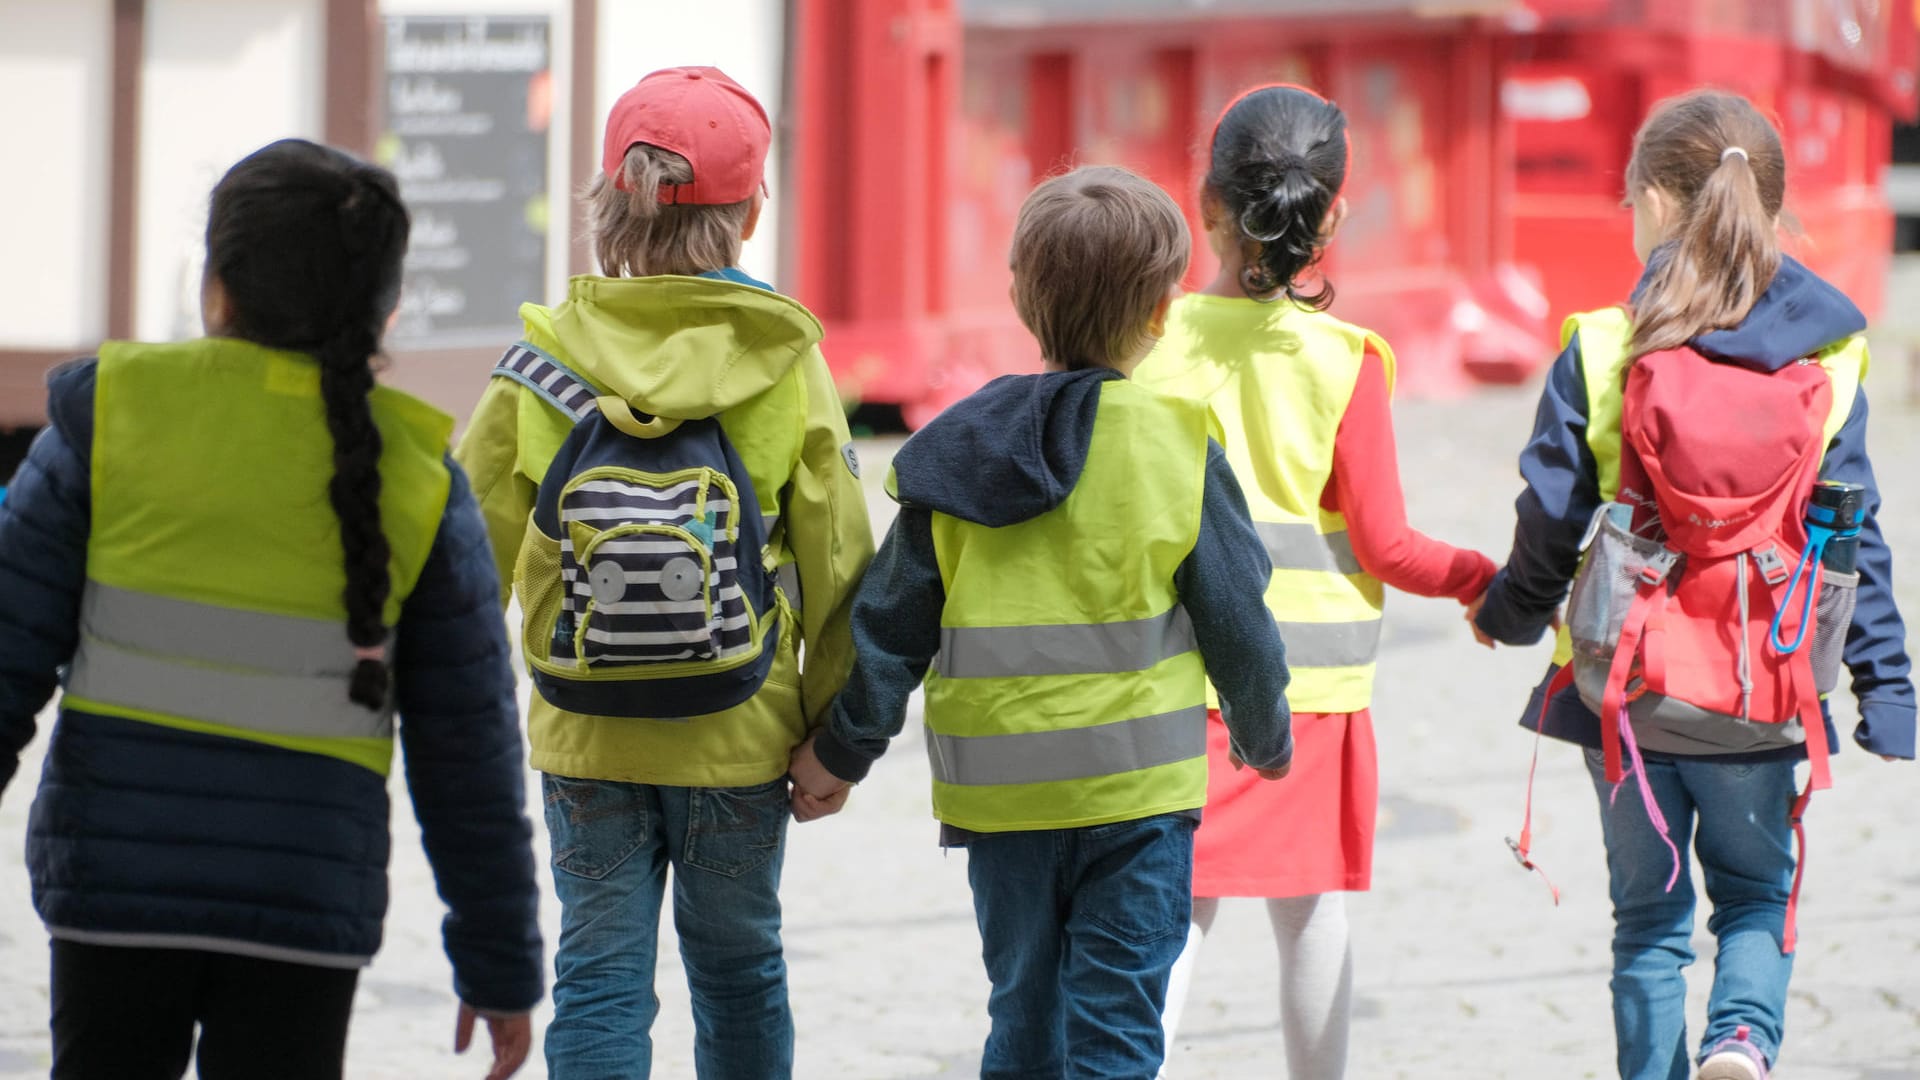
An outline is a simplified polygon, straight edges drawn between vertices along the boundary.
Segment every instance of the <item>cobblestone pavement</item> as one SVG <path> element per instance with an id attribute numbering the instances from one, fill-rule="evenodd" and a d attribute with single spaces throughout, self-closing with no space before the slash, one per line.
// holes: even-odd
<path id="1" fill-rule="evenodd" d="M 1544 648 L 1483 653 L 1471 645 L 1454 604 L 1395 596 L 1389 607 L 1377 709 L 1383 802 L 1373 891 L 1350 898 L 1358 965 L 1351 1077 L 1601 1077 L 1611 1075 L 1612 1043 L 1607 991 L 1609 922 L 1595 802 L 1577 752 L 1551 743 L 1543 749 L 1537 807 L 1537 851 L 1565 892 L 1561 907 L 1511 860 L 1501 838 L 1517 828 L 1530 741 L 1513 724 L 1546 659 Z M 924 754 L 913 724 L 839 818 L 794 829 L 786 869 L 787 940 L 802 1079 L 887 1080 L 976 1076 L 986 993 L 965 878 L 965 853 L 940 851 L 928 810 Z M 1920 1073 L 1920 773 L 1847 752 L 1835 761 L 1836 788 L 1813 803 L 1801 949 L 1780 1076 L 1797 1080 L 1890 1080 Z M 485 1065 L 450 1055 L 454 1003 L 437 937 L 440 912 L 402 793 L 396 791 L 393 897 L 385 948 L 361 981 L 347 1072 L 354 1078 L 480 1077 Z M 1397 413 L 1412 520 L 1438 536 L 1504 554 L 1510 528 L 1514 456 L 1530 425 L 1531 391 L 1489 391 L 1463 401 L 1402 403 Z M 1228 901 L 1207 947 L 1170 1072 L 1177 1080 L 1282 1077 L 1274 952 L 1259 903 Z M 20 842 L 33 785 L 19 782 L 0 805 L 0 1078 L 46 1073 L 46 940 L 29 906 Z M 1886 491 L 1888 531 L 1911 552 L 1920 549 L 1920 430 L 1900 403 L 1905 373 L 1889 357 L 1878 368 L 1875 449 Z M 685 985 L 668 947 L 660 965 L 656 1076 L 692 1077 L 691 1028 Z M 1692 1028 L 1699 1029 L 1711 939 L 1701 932 Z M 864 443 L 869 481 L 877 483 L 892 443 Z M 1909 571 L 1900 586 L 1909 616 L 1920 615 L 1920 579 Z M 550 898 L 544 912 L 551 943 L 558 912 Z M 522 1076 L 545 1076 L 537 1055 Z"/>

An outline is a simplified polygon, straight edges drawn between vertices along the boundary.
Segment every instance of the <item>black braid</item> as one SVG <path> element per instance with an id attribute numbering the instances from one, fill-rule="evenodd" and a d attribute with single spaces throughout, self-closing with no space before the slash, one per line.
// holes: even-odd
<path id="1" fill-rule="evenodd" d="M 208 273 L 217 278 L 230 300 L 230 324 L 223 332 L 268 346 L 308 352 L 318 363 L 325 418 L 334 448 L 328 498 L 339 520 L 346 579 L 347 636 L 356 649 L 383 649 L 388 635 L 383 613 L 391 592 L 390 545 L 383 529 L 380 510 L 382 441 L 370 402 L 382 330 L 397 301 L 409 222 L 392 175 L 343 153 L 300 140 L 284 140 L 260 150 L 233 167 L 214 190 L 208 230 Z M 375 711 L 386 706 L 391 679 L 385 659 L 356 659 L 348 690 L 350 700 Z"/>
<path id="2" fill-rule="evenodd" d="M 329 483 L 329 499 L 338 517 L 347 578 L 344 600 L 348 613 L 348 636 L 356 647 L 379 647 L 385 642 L 384 608 L 391 591 L 389 567 L 390 546 L 382 528 L 380 503 L 382 438 L 374 422 L 369 397 L 375 385 L 370 360 L 377 345 L 364 331 L 349 331 L 316 350 L 327 423 L 334 443 L 334 474 Z M 385 660 L 363 659 L 356 662 L 349 691 L 352 700 L 373 710 L 384 706 L 390 679 Z"/>

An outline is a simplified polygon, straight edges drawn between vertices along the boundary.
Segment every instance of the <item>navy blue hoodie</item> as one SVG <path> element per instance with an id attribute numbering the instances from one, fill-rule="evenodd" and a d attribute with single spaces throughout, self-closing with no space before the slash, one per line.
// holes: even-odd
<path id="1" fill-rule="evenodd" d="M 1553 365 L 1539 405 L 1534 432 L 1519 461 L 1526 487 L 1516 503 L 1518 518 L 1512 554 L 1491 585 L 1476 623 L 1502 643 L 1521 645 L 1537 642 L 1565 597 L 1580 560 L 1579 542 L 1600 502 L 1597 465 L 1586 441 L 1588 403 L 1577 334 Z M 1909 759 L 1915 756 L 1915 699 L 1903 624 L 1892 591 L 1892 556 L 1876 521 L 1880 500 L 1866 445 L 1868 403 L 1863 385 L 1824 457 L 1821 478 L 1862 484 L 1867 490 L 1867 514 L 1860 537 L 1858 602 L 1843 652 L 1862 717 L 1854 741 L 1877 754 Z M 1791 258 L 1785 258 L 1773 282 L 1738 327 L 1704 333 L 1690 344 L 1706 358 L 1772 372 L 1865 330 L 1866 318 L 1842 293 Z M 1556 697 L 1545 719 L 1543 733 L 1590 747 L 1600 746 L 1599 720 L 1570 688 Z M 1521 722 L 1531 729 L 1538 721 L 1546 681 L 1536 688 Z M 1804 746 L 1747 755 L 1741 760 L 1804 755 Z M 1839 743 L 1829 719 L 1829 744 Z"/>
<path id="2" fill-rule="evenodd" d="M 843 780 L 860 781 L 903 725 L 909 697 L 938 651 L 945 593 L 934 550 L 931 524 L 934 511 L 993 528 L 1030 520 L 1062 504 L 1075 487 L 1090 447 L 1102 382 L 1122 375 L 1103 368 L 1002 377 L 947 410 L 903 445 L 894 462 L 896 496 L 902 507 L 856 594 L 851 619 L 857 662 L 815 745 L 822 765 Z M 1222 712 L 1241 759 L 1254 767 L 1278 767 L 1291 761 L 1290 713 L 1284 696 L 1289 676 L 1276 624 L 1260 598 L 1272 568 L 1223 449 L 1209 442 L 1201 523 L 1195 547 L 1175 574 L 1176 591 L 1192 620 L 1202 658 L 1222 701 Z"/>

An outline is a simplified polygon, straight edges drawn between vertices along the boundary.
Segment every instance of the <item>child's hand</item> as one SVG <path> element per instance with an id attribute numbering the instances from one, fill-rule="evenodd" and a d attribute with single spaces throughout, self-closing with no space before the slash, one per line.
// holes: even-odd
<path id="1" fill-rule="evenodd" d="M 1464 617 L 1476 641 L 1481 645 L 1491 650 L 1495 648 L 1495 642 L 1493 638 L 1482 630 L 1478 625 L 1476 619 L 1486 601 L 1486 594 L 1484 591 L 1467 605 Z"/>
<path id="2" fill-rule="evenodd" d="M 850 785 L 833 774 L 820 762 L 814 750 L 815 735 L 810 735 L 791 754 L 788 774 L 793 781 L 796 797 L 802 793 L 817 801 L 824 802 L 845 791 Z"/>
<path id="3" fill-rule="evenodd" d="M 1290 763 L 1272 768 L 1256 768 L 1255 772 L 1264 780 L 1275 781 L 1285 778 L 1290 772 Z M 1236 751 L 1229 750 L 1230 763 L 1237 772 L 1247 767 Z"/>
<path id="4" fill-rule="evenodd" d="M 795 820 L 801 824 L 837 813 L 844 807 L 851 792 L 851 784 L 844 787 L 836 794 L 826 799 L 816 799 L 796 786 L 792 794 L 792 813 Z"/>
<path id="5" fill-rule="evenodd" d="M 484 1018 L 492 1045 L 494 1060 L 485 1080 L 507 1080 L 517 1072 L 529 1055 L 532 1043 L 532 1020 L 530 1014 L 503 1016 L 485 1015 L 463 1002 L 460 1007 L 456 1023 L 455 1053 L 464 1053 L 471 1045 L 476 1022 Z"/>

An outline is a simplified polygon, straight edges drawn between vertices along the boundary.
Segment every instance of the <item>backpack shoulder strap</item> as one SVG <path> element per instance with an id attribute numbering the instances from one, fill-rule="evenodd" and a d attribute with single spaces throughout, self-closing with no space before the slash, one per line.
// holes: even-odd
<path id="1" fill-rule="evenodd" d="M 506 378 L 524 385 L 553 407 L 577 421 L 585 418 L 595 411 L 598 392 L 593 385 L 556 358 L 523 340 L 509 347 L 492 372 L 493 377 Z"/>

